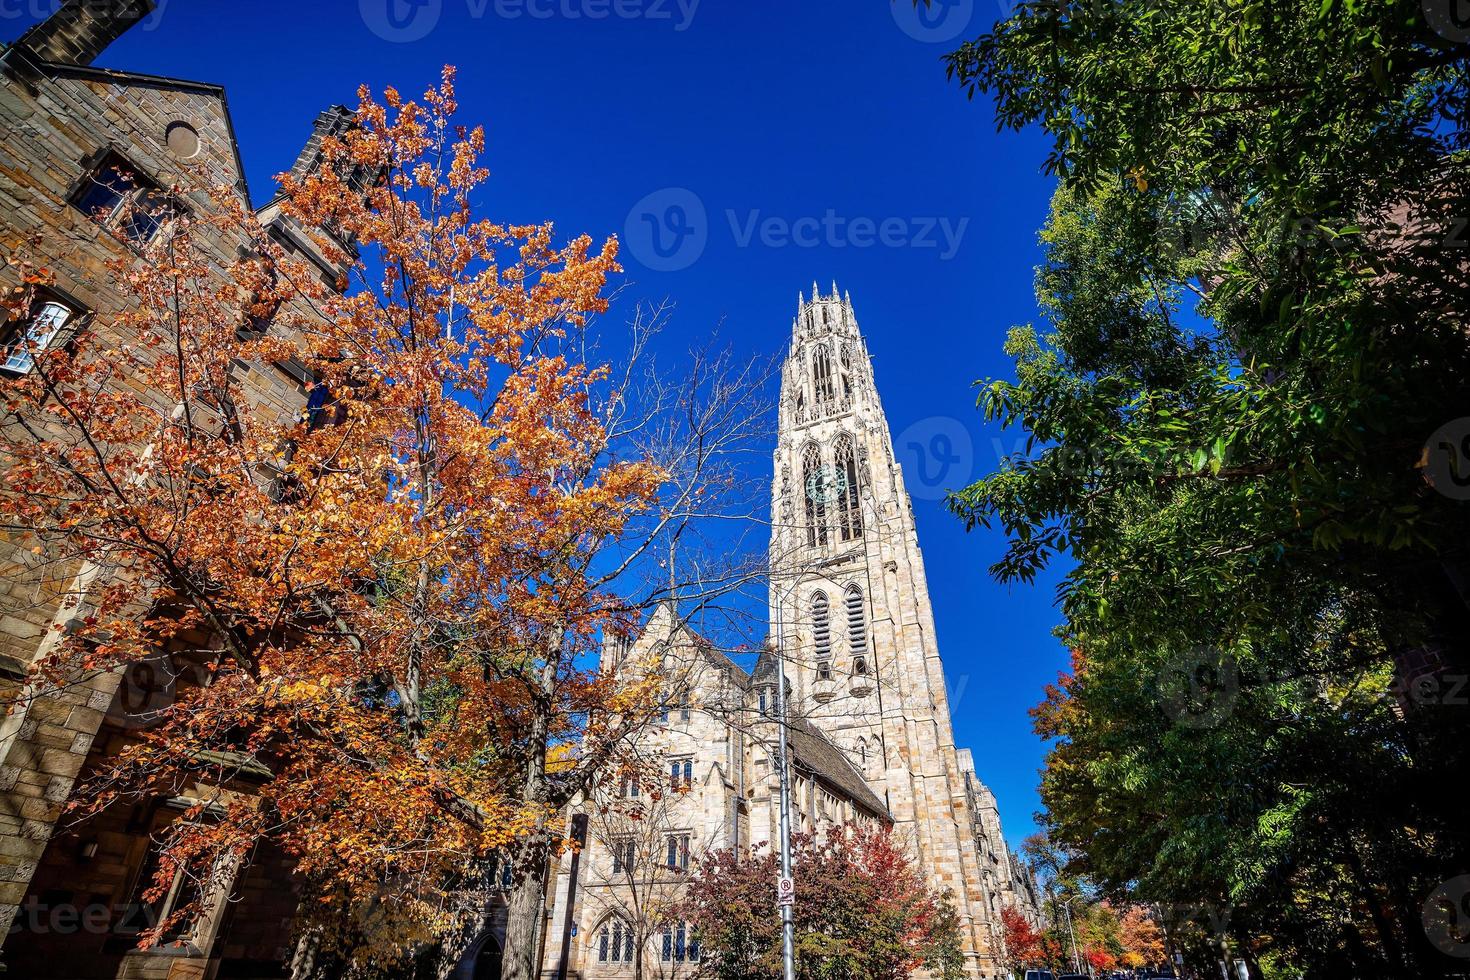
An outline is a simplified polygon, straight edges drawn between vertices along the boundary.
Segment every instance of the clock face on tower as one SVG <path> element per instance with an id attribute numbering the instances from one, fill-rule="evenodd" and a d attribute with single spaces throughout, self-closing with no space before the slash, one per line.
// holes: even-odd
<path id="1" fill-rule="evenodd" d="M 837 500 L 848 488 L 847 478 L 843 472 L 831 466 L 822 466 L 812 473 L 806 481 L 806 493 L 811 500 L 819 504 L 826 504 Z"/>

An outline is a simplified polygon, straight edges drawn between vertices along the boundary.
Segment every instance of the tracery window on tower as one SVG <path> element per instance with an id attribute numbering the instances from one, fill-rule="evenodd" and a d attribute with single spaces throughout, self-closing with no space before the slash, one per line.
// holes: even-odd
<path id="1" fill-rule="evenodd" d="M 852 661 L 852 672 L 854 676 L 866 676 L 869 672 L 867 643 L 866 618 L 863 594 L 855 584 L 847 589 L 844 597 L 850 653 Z"/>
<path id="2" fill-rule="evenodd" d="M 832 649 L 829 599 L 824 592 L 818 591 L 812 596 L 810 610 L 812 622 L 814 646 L 814 656 L 817 680 L 826 680 L 831 678 L 831 647 Z"/>
<path id="3" fill-rule="evenodd" d="M 813 398 L 815 411 L 823 415 L 829 411 L 835 394 L 831 353 L 828 347 L 824 344 L 816 347 L 813 358 Z"/>
<path id="4" fill-rule="evenodd" d="M 821 456 L 819 448 L 814 444 L 809 444 L 803 454 L 803 463 L 802 482 L 808 546 L 824 546 L 828 543 L 827 508 L 824 494 L 814 491 L 813 478 L 818 476 L 821 466 Z"/>
<path id="5" fill-rule="evenodd" d="M 845 433 L 838 438 L 834 451 L 834 464 L 839 475 L 843 478 L 842 491 L 836 502 L 840 540 L 844 542 L 860 539 L 864 535 L 859 493 L 859 467 L 852 437 Z"/>

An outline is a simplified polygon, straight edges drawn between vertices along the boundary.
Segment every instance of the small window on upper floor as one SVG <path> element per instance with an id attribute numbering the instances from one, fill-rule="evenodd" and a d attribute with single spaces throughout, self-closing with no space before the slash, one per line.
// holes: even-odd
<path id="1" fill-rule="evenodd" d="M 659 712 L 660 720 L 666 724 L 674 720 L 689 720 L 691 716 L 690 696 L 687 690 L 681 690 L 668 694 Z"/>
<path id="2" fill-rule="evenodd" d="M 670 789 L 676 791 L 691 789 L 693 784 L 693 758 L 678 758 L 670 760 Z"/>
<path id="3" fill-rule="evenodd" d="M 666 834 L 665 843 L 665 865 L 669 870 L 680 871 L 688 871 L 690 862 L 691 837 L 689 833 Z"/>
<path id="4" fill-rule="evenodd" d="M 0 371 L 13 376 L 26 375 L 34 371 L 37 357 L 57 344 L 66 330 L 75 325 L 82 312 L 74 306 L 48 293 L 41 293 L 32 305 L 30 316 L 22 320 L 15 320 L 5 324 L 0 335 L 0 351 L 3 355 Z"/>
<path id="5" fill-rule="evenodd" d="M 119 155 L 109 151 L 92 169 L 72 197 L 72 203 L 93 220 L 139 245 L 149 243 L 167 223 L 183 213 L 181 206 L 154 182 L 140 175 L 138 169 Z"/>
<path id="6" fill-rule="evenodd" d="M 610 842 L 609 848 L 612 855 L 612 870 L 614 874 L 628 873 L 636 870 L 637 858 L 637 850 L 635 841 L 631 838 L 619 838 Z"/>

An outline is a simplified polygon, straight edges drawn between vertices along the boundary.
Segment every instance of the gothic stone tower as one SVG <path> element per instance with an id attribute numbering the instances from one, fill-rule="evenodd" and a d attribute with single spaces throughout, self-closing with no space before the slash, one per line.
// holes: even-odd
<path id="1" fill-rule="evenodd" d="M 983 890 L 965 782 L 957 758 L 946 688 L 911 505 L 874 383 L 869 357 L 848 296 L 839 296 L 834 283 L 832 295 L 800 299 L 782 382 L 773 477 L 770 612 L 774 634 L 788 659 L 795 706 L 840 745 L 887 804 L 897 830 L 937 888 L 950 889 L 964 929 L 971 975 L 998 973 L 988 947 L 990 904 Z"/>

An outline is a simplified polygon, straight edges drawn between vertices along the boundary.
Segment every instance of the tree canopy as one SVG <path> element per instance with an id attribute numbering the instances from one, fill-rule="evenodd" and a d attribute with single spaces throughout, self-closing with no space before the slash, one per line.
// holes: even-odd
<path id="1" fill-rule="evenodd" d="M 1103 891 L 1197 911 L 1246 955 L 1285 950 L 1292 962 L 1366 973 L 1443 970 L 1447 959 L 1427 942 L 1419 920 L 1426 895 L 1465 861 L 1467 840 L 1442 779 L 1465 765 L 1466 604 L 1470 515 L 1463 484 L 1470 460 L 1470 338 L 1460 297 L 1467 295 L 1466 45 L 1417 2 L 1059 2 L 1027 4 L 949 57 L 950 74 L 972 94 L 992 94 L 1001 127 L 1039 127 L 1053 139 L 1045 167 L 1058 177 L 1035 286 L 1044 328 L 1016 327 L 1007 342 L 1017 376 L 984 383 L 978 403 L 987 417 L 1027 432 L 1028 448 L 950 500 L 964 521 L 1003 528 L 1009 546 L 992 571 L 1003 580 L 1027 581 L 1054 559 L 1071 564 L 1060 593 L 1073 665 L 1036 711 L 1037 732 L 1056 741 L 1042 779 L 1048 829 Z"/>

